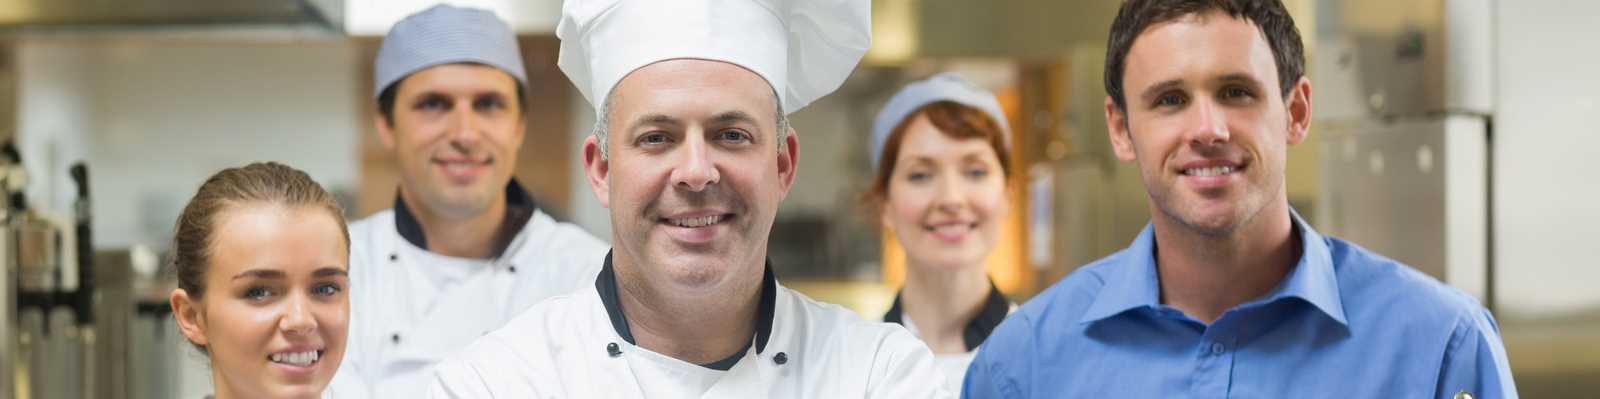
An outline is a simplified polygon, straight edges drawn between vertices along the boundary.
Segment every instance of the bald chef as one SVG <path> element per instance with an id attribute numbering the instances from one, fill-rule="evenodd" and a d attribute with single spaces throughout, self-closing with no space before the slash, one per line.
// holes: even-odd
<path id="1" fill-rule="evenodd" d="M 614 244 L 591 288 L 542 302 L 437 367 L 431 394 L 443 398 L 652 397 L 675 398 L 913 398 L 948 397 L 929 350 L 899 325 L 865 321 L 843 307 L 818 303 L 777 283 L 767 257 L 768 238 L 779 205 L 792 186 L 798 164 L 799 140 L 785 115 L 838 88 L 869 45 L 869 2 L 854 0 L 566 0 L 560 25 L 560 67 L 597 109 L 597 126 L 583 148 L 587 178 L 600 203 L 610 210 Z"/>

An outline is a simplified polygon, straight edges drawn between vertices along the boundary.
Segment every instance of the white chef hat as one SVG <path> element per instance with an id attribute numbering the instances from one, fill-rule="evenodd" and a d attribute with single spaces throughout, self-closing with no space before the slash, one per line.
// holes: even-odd
<path id="1" fill-rule="evenodd" d="M 375 62 L 373 97 L 377 98 L 389 86 L 420 70 L 437 65 L 467 62 L 487 65 L 505 71 L 523 85 L 527 85 L 527 78 L 515 35 L 509 26 L 491 11 L 440 4 L 411 15 L 396 23 L 386 35 L 378 51 Z"/>
<path id="2" fill-rule="evenodd" d="M 773 87 L 785 112 L 793 112 L 839 87 L 870 45 L 870 1 L 860 0 L 565 0 L 556 35 L 561 39 L 558 65 L 596 110 L 597 116 L 612 88 L 632 71 L 659 61 L 684 58 L 704 59 L 732 63 L 759 74 Z"/>
<path id="3" fill-rule="evenodd" d="M 1003 144 L 1009 147 L 1011 135 L 1007 119 L 994 95 L 988 91 L 978 87 L 956 73 L 946 72 L 909 84 L 892 97 L 875 118 L 871 137 L 870 158 L 874 167 L 878 167 L 883 148 L 891 131 L 913 113 L 928 104 L 940 101 L 949 101 L 975 108 L 984 112 L 998 124 L 1001 130 Z"/>

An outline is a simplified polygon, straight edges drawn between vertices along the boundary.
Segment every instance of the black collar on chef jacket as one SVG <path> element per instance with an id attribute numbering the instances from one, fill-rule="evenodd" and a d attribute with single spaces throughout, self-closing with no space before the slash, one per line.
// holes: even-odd
<path id="1" fill-rule="evenodd" d="M 505 214 L 496 234 L 492 253 L 496 259 L 501 256 L 538 208 L 534 200 L 515 179 L 511 179 L 504 190 L 507 200 Z M 397 192 L 394 205 L 396 227 L 400 235 L 407 241 L 418 248 L 427 249 L 426 240 L 421 226 L 399 193 Z"/>
<path id="2" fill-rule="evenodd" d="M 636 344 L 619 301 L 617 283 L 612 262 L 612 253 L 608 251 L 602 268 L 597 277 L 595 285 L 611 323 L 617 334 L 630 344 Z M 757 320 L 754 344 L 757 355 L 762 353 L 770 337 L 774 319 L 776 284 L 770 259 L 765 263 L 762 287 L 757 312 Z M 747 346 L 726 358 L 710 363 L 700 365 L 708 368 L 725 371 L 731 369 L 750 348 Z M 613 348 L 607 348 L 615 356 L 618 352 Z M 787 358 L 780 353 L 780 358 Z M 779 360 L 780 364 L 785 360 Z"/>
<path id="3" fill-rule="evenodd" d="M 963 331 L 963 341 L 968 351 L 976 349 L 1004 319 L 1008 314 L 1011 306 L 1009 300 L 1000 292 L 991 279 L 990 281 L 991 290 L 979 314 L 967 323 Z M 903 289 L 897 295 L 890 310 L 883 316 L 883 321 L 898 324 L 905 324 L 901 302 L 902 302 Z"/>

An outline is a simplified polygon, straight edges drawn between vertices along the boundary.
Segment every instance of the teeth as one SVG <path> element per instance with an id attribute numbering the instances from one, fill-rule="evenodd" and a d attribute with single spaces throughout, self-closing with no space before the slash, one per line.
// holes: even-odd
<path id="1" fill-rule="evenodd" d="M 934 231 L 939 233 L 952 234 L 960 233 L 968 230 L 969 226 L 966 224 L 946 224 L 948 225 L 937 226 L 933 228 Z"/>
<path id="2" fill-rule="evenodd" d="M 1208 177 L 1221 175 L 1231 173 L 1235 170 L 1230 166 L 1218 166 L 1220 167 L 1199 168 L 1189 169 L 1185 170 L 1185 174 L 1193 176 Z"/>
<path id="3" fill-rule="evenodd" d="M 681 227 L 700 227 L 710 225 L 717 223 L 722 219 L 722 215 L 714 215 L 696 218 L 676 219 L 671 220 L 672 223 Z"/>
<path id="4" fill-rule="evenodd" d="M 292 353 L 275 353 L 270 356 L 270 360 L 274 362 L 279 363 L 302 366 L 307 366 L 317 361 L 319 357 L 318 351 L 311 351 Z"/>

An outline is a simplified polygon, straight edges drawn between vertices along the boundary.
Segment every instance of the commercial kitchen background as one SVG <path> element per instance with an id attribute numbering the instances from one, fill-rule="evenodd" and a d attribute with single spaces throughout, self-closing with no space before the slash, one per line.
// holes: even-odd
<path id="1" fill-rule="evenodd" d="M 179 343 L 170 319 L 159 311 L 166 283 L 155 267 L 178 211 L 203 178 L 221 168 L 270 159 L 302 168 L 336 193 L 355 219 L 391 205 L 398 172 L 372 131 L 371 64 L 378 42 L 389 24 L 434 2 L 421 0 L 6 0 L 0 2 L 0 136 L 15 139 L 30 177 L 24 190 L 34 207 L 70 221 L 77 189 L 68 175 L 69 164 L 83 160 L 89 167 L 94 248 L 126 272 L 98 275 L 100 288 L 127 298 L 103 306 L 123 328 L 73 327 L 70 309 L 17 309 L 14 298 L 0 298 L 12 312 L 0 335 L 13 355 L 6 374 L 36 397 L 199 397 L 210 388 L 203 357 Z M 1547 0 L 1287 0 L 1305 38 L 1315 96 L 1311 139 L 1289 150 L 1289 200 L 1318 227 L 1417 266 L 1485 301 L 1499 319 L 1519 388 L 1526 398 L 1586 397 L 1600 390 L 1600 180 L 1594 177 L 1600 139 L 1600 3 Z M 784 283 L 876 318 L 887 308 L 904 267 L 894 243 L 857 205 L 871 173 L 866 150 L 871 117 L 900 85 L 942 71 L 958 71 L 998 93 L 1014 127 L 1013 210 L 989 269 L 1001 288 L 1019 303 L 1081 265 L 1125 246 L 1149 218 L 1136 168 L 1111 157 L 1101 110 L 1105 35 L 1118 3 L 1110 0 L 873 0 L 874 47 L 842 89 L 792 116 L 803 143 L 798 181 L 779 213 L 770 250 Z M 495 9 L 519 31 L 531 86 L 527 135 L 517 174 L 546 210 L 609 239 L 609 220 L 583 179 L 578 148 L 592 123 L 592 110 L 556 67 L 558 0 L 478 0 L 451 2 Z M 127 348 L 119 359 L 95 355 L 96 346 Z M 62 290 L 75 287 L 75 271 L 63 266 Z"/>

